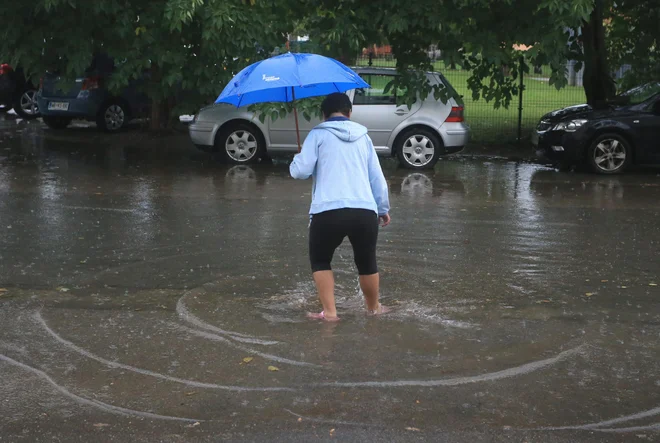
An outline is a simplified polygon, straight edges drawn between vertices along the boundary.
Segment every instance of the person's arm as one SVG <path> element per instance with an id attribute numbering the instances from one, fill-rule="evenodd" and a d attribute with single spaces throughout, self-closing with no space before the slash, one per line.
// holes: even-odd
<path id="1" fill-rule="evenodd" d="M 378 208 L 378 215 L 383 221 L 385 227 L 389 222 L 389 215 L 390 207 L 387 182 L 386 181 L 374 147 L 371 139 L 367 136 L 369 147 L 369 154 L 368 165 L 369 179 L 372 192 Z"/>
<path id="2" fill-rule="evenodd" d="M 316 135 L 316 131 L 311 131 L 304 141 L 300 154 L 295 155 L 290 167 L 290 174 L 295 179 L 308 179 L 314 173 L 318 158 L 318 140 Z"/>

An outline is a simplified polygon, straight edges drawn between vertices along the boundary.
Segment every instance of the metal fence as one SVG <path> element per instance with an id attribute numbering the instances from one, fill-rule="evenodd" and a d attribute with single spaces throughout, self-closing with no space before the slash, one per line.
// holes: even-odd
<path id="1" fill-rule="evenodd" d="M 581 73 L 572 71 L 572 66 L 567 66 L 567 74 L 570 86 L 558 90 L 549 84 L 550 67 L 537 67 L 517 80 L 523 87 L 519 96 L 513 98 L 508 108 L 495 109 L 492 101 L 487 103 L 484 99 L 474 100 L 467 86 L 470 71 L 464 70 L 459 66 L 445 66 L 444 61 L 435 61 L 434 65 L 437 71 L 442 72 L 455 89 L 462 95 L 465 102 L 465 118 L 471 129 L 471 139 L 472 143 L 489 144 L 525 143 L 530 139 L 531 133 L 542 115 L 550 111 L 571 105 L 583 103 L 587 100 L 581 82 Z M 395 67 L 396 62 L 390 55 L 378 57 L 365 55 L 357 57 L 356 66 Z M 520 66 L 510 68 L 520 71 Z"/>

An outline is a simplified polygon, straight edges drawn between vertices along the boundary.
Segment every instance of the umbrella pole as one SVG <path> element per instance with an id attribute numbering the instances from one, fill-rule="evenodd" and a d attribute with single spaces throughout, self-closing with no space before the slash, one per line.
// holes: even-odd
<path id="1" fill-rule="evenodd" d="M 298 114 L 295 102 L 295 96 L 294 87 L 292 87 L 292 98 L 294 113 L 295 122 L 297 139 L 298 149 L 298 153 L 302 152 L 301 151 L 300 135 L 299 130 Z"/>

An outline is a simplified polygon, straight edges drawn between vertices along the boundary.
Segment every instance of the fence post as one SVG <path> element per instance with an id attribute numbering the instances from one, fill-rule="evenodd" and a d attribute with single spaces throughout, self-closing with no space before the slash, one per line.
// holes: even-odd
<path id="1" fill-rule="evenodd" d="M 373 55 L 374 55 L 372 50 L 369 50 L 368 55 L 368 65 L 370 68 L 373 64 Z"/>
<path id="2" fill-rule="evenodd" d="M 519 60 L 519 91 L 518 124 L 518 128 L 517 139 L 519 146 L 522 141 L 522 121 L 523 105 L 524 75 L 523 64 L 524 66 L 524 59 L 522 55 Z"/>

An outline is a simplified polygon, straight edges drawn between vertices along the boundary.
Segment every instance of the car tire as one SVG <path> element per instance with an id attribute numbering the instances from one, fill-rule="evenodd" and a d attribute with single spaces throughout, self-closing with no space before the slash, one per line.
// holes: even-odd
<path id="1" fill-rule="evenodd" d="M 113 100 L 107 102 L 101 106 L 97 115 L 96 122 L 98 128 L 106 132 L 112 133 L 117 132 L 124 128 L 130 119 L 128 106 L 120 100 Z"/>
<path id="2" fill-rule="evenodd" d="M 29 88 L 19 95 L 14 99 L 13 108 L 17 115 L 26 120 L 30 120 L 38 118 L 40 114 L 37 101 L 37 89 Z"/>
<path id="3" fill-rule="evenodd" d="M 601 174 L 617 174 L 623 172 L 629 165 L 632 160 L 633 151 L 631 145 L 625 138 L 618 134 L 612 133 L 607 133 L 599 136 L 591 143 L 587 151 L 587 161 L 591 169 L 595 172 Z"/>
<path id="4" fill-rule="evenodd" d="M 42 118 L 45 124 L 50 128 L 56 130 L 60 130 L 64 129 L 71 123 L 72 119 L 67 117 L 55 116 L 43 116 Z"/>
<path id="5" fill-rule="evenodd" d="M 216 139 L 216 149 L 222 157 L 224 161 L 230 164 L 252 164 L 257 162 L 264 156 L 265 150 L 265 141 L 261 133 L 255 126 L 245 123 L 237 123 L 229 126 L 217 134 Z"/>
<path id="6" fill-rule="evenodd" d="M 440 138 L 436 134 L 429 130 L 424 128 L 415 128 L 407 130 L 398 137 L 395 147 L 400 164 L 404 167 L 410 169 L 432 169 L 439 159 L 442 149 L 442 144 Z"/>

